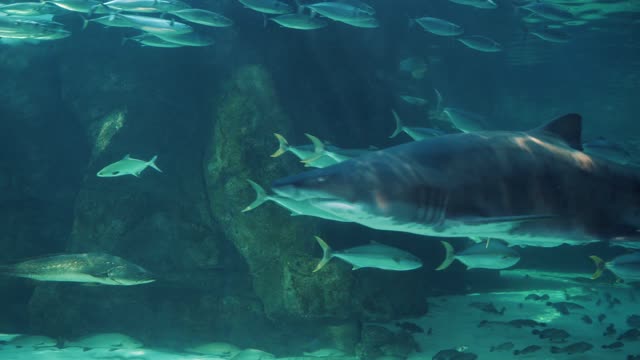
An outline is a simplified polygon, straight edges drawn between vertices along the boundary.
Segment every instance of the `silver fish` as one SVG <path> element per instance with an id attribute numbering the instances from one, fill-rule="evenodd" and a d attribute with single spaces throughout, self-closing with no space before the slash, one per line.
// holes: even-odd
<path id="1" fill-rule="evenodd" d="M 341 21 L 341 22 L 354 27 L 365 28 L 378 28 L 380 24 L 379 25 L 379 21 L 375 18 L 371 17 L 367 18 L 366 18 L 355 20 L 348 20 L 350 21 L 345 20 Z"/>
<path id="2" fill-rule="evenodd" d="M 330 158 L 321 156 L 315 152 L 316 147 L 312 144 L 308 145 L 293 146 L 288 144 L 287 140 L 281 135 L 277 133 L 273 133 L 279 143 L 279 147 L 274 153 L 269 156 L 274 157 L 278 157 L 287 152 L 291 152 L 302 161 L 306 161 L 307 166 L 322 168 L 336 163 L 336 161 Z M 308 134 L 305 134 L 309 139 L 316 138 Z M 308 160 L 313 158 L 313 162 Z"/>
<path id="3" fill-rule="evenodd" d="M 581 151 L 581 115 L 567 114 L 529 132 L 515 131 L 487 131 L 447 135 L 396 146 L 348 160 L 332 166 L 276 180 L 271 187 L 277 195 L 300 201 L 309 201 L 321 210 L 374 229 L 396 231 L 439 237 L 487 237 L 505 240 L 511 245 L 558 246 L 564 243 L 579 244 L 616 239 L 622 247 L 638 243 L 636 229 L 640 229 L 640 219 L 637 215 L 640 205 L 640 172 L 589 156 Z"/>
<path id="4" fill-rule="evenodd" d="M 471 112 L 456 108 L 448 107 L 443 108 L 443 112 L 448 118 L 451 123 L 459 130 L 466 133 L 486 130 L 487 129 L 485 117 Z"/>
<path id="5" fill-rule="evenodd" d="M 314 155 L 301 161 L 309 166 L 321 168 L 339 163 L 355 157 L 370 153 L 373 149 L 344 149 L 331 145 L 326 145 L 318 138 L 309 134 L 305 134 L 312 142 L 314 149 Z"/>
<path id="6" fill-rule="evenodd" d="M 352 5 L 348 3 L 338 2 L 321 2 L 308 5 L 306 7 L 319 14 L 333 20 L 348 23 L 355 23 L 363 21 L 367 21 L 373 17 L 371 15 L 368 11 Z"/>
<path id="7" fill-rule="evenodd" d="M 64 9 L 68 11 L 85 13 L 98 14 L 107 14 L 111 12 L 107 7 L 99 6 L 102 4 L 96 0 L 49 0 L 44 2 L 47 3 L 52 4 L 60 8 Z"/>
<path id="8" fill-rule="evenodd" d="M 426 105 L 427 104 L 427 100 L 418 97 L 406 95 L 401 95 L 400 98 L 404 101 L 409 104 L 420 106 Z"/>
<path id="9" fill-rule="evenodd" d="M 357 0 L 337 0 L 337 2 L 341 2 L 352 6 L 357 8 L 370 15 L 375 15 L 376 11 L 373 7 L 361 1 Z"/>
<path id="10" fill-rule="evenodd" d="M 408 127 L 404 125 L 400 118 L 394 110 L 391 110 L 396 122 L 396 128 L 392 135 L 388 138 L 394 138 L 402 132 L 404 132 L 412 138 L 413 140 L 418 141 L 433 137 L 440 136 L 444 135 L 445 133 L 439 130 L 429 128 L 413 127 Z"/>
<path id="11" fill-rule="evenodd" d="M 115 177 L 127 175 L 133 175 L 137 177 L 148 167 L 151 167 L 159 172 L 163 172 L 156 166 L 157 155 L 150 160 L 146 161 L 131 158 L 128 153 L 124 158 L 105 167 L 97 173 L 97 177 Z"/>
<path id="12" fill-rule="evenodd" d="M 452 2 L 459 4 L 473 7 L 481 9 L 495 9 L 497 8 L 497 4 L 492 0 L 448 0 Z"/>
<path id="13" fill-rule="evenodd" d="M 248 8 L 262 13 L 269 14 L 273 14 L 277 15 L 280 14 L 284 14 L 293 12 L 293 8 L 288 4 L 280 1 L 274 0 L 240 0 L 238 1 Z"/>
<path id="14" fill-rule="evenodd" d="M 179 48 L 184 46 L 182 45 L 161 39 L 155 35 L 147 33 L 127 38 L 124 39 L 123 42 L 130 40 L 134 41 L 144 46 L 162 48 Z"/>
<path id="15" fill-rule="evenodd" d="M 190 22 L 213 27 L 228 27 L 233 25 L 233 21 L 226 17 L 217 13 L 205 10 L 199 9 L 181 9 L 183 10 L 171 11 L 170 14 L 180 17 L 182 19 Z"/>
<path id="16" fill-rule="evenodd" d="M 59 282 L 74 282 L 124 286 L 138 285 L 156 281 L 150 272 L 141 267 L 116 256 L 102 253 L 85 253 L 83 254 L 69 254 L 46 256 L 0 267 L 0 273 L 9 276 L 27 278 L 40 281 Z"/>
<path id="17" fill-rule="evenodd" d="M 113 14 L 112 16 L 116 18 L 123 19 L 130 22 L 134 28 L 153 34 L 182 34 L 192 32 L 193 28 L 186 24 L 171 20 L 146 16 L 136 15 Z"/>
<path id="18" fill-rule="evenodd" d="M 447 241 L 441 241 L 445 249 L 446 253 L 444 261 L 435 270 L 443 270 L 449 267 L 456 259 L 466 265 L 468 269 L 482 268 L 483 269 L 505 269 L 515 265 L 520 259 L 518 252 L 496 240 L 488 240 L 487 242 L 479 243 L 472 246 L 460 252 L 456 253 L 453 247 Z"/>
<path id="19" fill-rule="evenodd" d="M 533 35 L 543 40 L 548 42 L 559 43 L 566 43 L 570 41 L 570 36 L 565 32 L 559 29 L 547 28 L 549 27 L 538 30 L 536 30 L 529 32 Z"/>
<path id="20" fill-rule="evenodd" d="M 248 212 L 258 207 L 267 201 L 272 201 L 284 208 L 290 211 L 292 216 L 303 216 L 303 215 L 316 217 L 341 222 L 346 222 L 348 221 L 329 213 L 315 207 L 306 201 L 298 201 L 276 195 L 268 195 L 264 189 L 258 184 L 248 179 L 247 180 L 256 193 L 256 198 L 252 203 L 242 210 L 242 212 Z"/>
<path id="21" fill-rule="evenodd" d="M 458 38 L 457 40 L 466 46 L 472 49 L 483 52 L 498 52 L 502 51 L 502 45 L 494 40 L 484 36 L 476 35 L 467 36 Z"/>
<path id="22" fill-rule="evenodd" d="M 333 251 L 326 242 L 316 235 L 315 238 L 323 251 L 323 257 L 312 272 L 316 272 L 323 268 L 333 257 L 338 258 L 352 265 L 354 270 L 362 268 L 375 268 L 394 271 L 404 271 L 413 270 L 421 267 L 422 263 L 420 259 L 413 255 L 403 250 L 385 245 L 376 243 L 355 247 L 340 251 Z"/>
<path id="23" fill-rule="evenodd" d="M 49 9 L 49 5 L 37 2 L 18 2 L 14 3 L 0 6 L 0 13 L 6 13 L 4 14 L 14 15 L 27 16 L 48 14 Z"/>
<path id="24" fill-rule="evenodd" d="M 575 19 L 574 15 L 563 7 L 550 3 L 539 1 L 535 1 L 520 8 L 530 11 L 536 15 L 548 20 L 557 21 L 570 21 Z"/>
<path id="25" fill-rule="evenodd" d="M 327 26 L 328 22 L 322 18 L 309 16 L 299 13 L 294 13 L 292 14 L 286 14 L 271 18 L 269 20 L 273 21 L 282 26 L 288 28 L 300 30 L 313 30 L 323 28 Z"/>
<path id="26" fill-rule="evenodd" d="M 179 34 L 156 34 L 154 35 L 163 40 L 185 46 L 191 46 L 195 47 L 208 46 L 213 45 L 215 41 L 209 36 L 196 32 L 189 32 L 191 33 Z"/>
<path id="27" fill-rule="evenodd" d="M 640 281 L 640 252 L 634 252 L 629 254 L 621 255 L 610 261 L 606 262 L 597 256 L 590 256 L 596 265 L 596 270 L 592 277 L 594 280 L 600 277 L 605 269 L 609 270 L 618 277 L 626 281 Z"/>
<path id="28" fill-rule="evenodd" d="M 436 18 L 430 17 L 423 17 L 412 20 L 412 24 L 414 22 L 421 26 L 424 30 L 436 35 L 443 36 L 457 36 L 461 35 L 464 31 L 463 27 L 448 21 Z"/>
<path id="29" fill-rule="evenodd" d="M 101 4 L 102 6 L 119 11 L 135 12 L 140 13 L 159 13 L 170 12 L 190 8 L 190 5 L 184 2 L 177 0 L 110 0 L 112 1 L 105 2 Z"/>

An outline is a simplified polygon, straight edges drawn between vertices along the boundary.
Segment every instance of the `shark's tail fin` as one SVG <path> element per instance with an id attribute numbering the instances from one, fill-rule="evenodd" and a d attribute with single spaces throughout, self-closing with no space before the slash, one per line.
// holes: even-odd
<path id="1" fill-rule="evenodd" d="M 394 117 L 396 124 L 396 128 L 395 130 L 389 138 L 393 138 L 400 134 L 404 129 L 404 126 L 401 120 L 395 111 L 395 110 L 392 109 L 391 111 Z"/>
<path id="2" fill-rule="evenodd" d="M 605 262 L 600 257 L 593 255 L 589 257 L 595 263 L 596 269 L 592 276 L 590 277 L 593 279 L 598 279 L 602 274 L 605 268 Z"/>
<path id="3" fill-rule="evenodd" d="M 307 133 L 305 133 L 305 136 L 310 139 L 314 147 L 314 155 L 308 158 L 301 160 L 301 162 L 305 163 L 305 165 L 309 166 L 310 164 L 325 155 L 325 146 L 323 142 L 318 138 L 314 136 Z"/>
<path id="4" fill-rule="evenodd" d="M 321 260 L 317 265 L 313 272 L 316 272 L 323 268 L 331 259 L 333 255 L 331 249 L 327 243 L 323 241 L 320 237 L 316 236 L 314 237 L 322 249 L 323 251 L 323 256 Z"/>
<path id="5" fill-rule="evenodd" d="M 270 156 L 275 158 L 280 156 L 289 150 L 289 145 L 286 139 L 281 135 L 277 133 L 274 133 L 274 135 L 277 139 L 279 143 L 279 148 L 272 154 Z"/>
<path id="6" fill-rule="evenodd" d="M 247 179 L 247 180 L 256 193 L 256 199 L 250 204 L 245 208 L 241 212 L 246 212 L 254 209 L 261 205 L 266 201 L 269 200 L 269 197 L 265 190 L 258 184 L 249 179 Z"/>
<path id="7" fill-rule="evenodd" d="M 441 241 L 441 242 L 444 247 L 446 252 L 444 261 L 434 270 L 439 271 L 446 269 L 447 268 L 448 268 L 455 259 L 455 252 L 453 247 L 449 243 L 445 241 Z"/>
<path id="8" fill-rule="evenodd" d="M 160 168 L 159 169 L 155 163 L 158 157 L 157 155 L 156 155 L 152 157 L 152 159 L 147 162 L 147 165 L 151 167 L 157 171 L 162 173 L 162 171 Z"/>

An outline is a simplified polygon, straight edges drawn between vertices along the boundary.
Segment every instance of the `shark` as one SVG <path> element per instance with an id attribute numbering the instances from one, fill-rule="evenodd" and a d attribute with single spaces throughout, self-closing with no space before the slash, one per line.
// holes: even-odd
<path id="1" fill-rule="evenodd" d="M 637 170 L 583 153 L 581 143 L 582 117 L 572 112 L 529 131 L 482 131 L 444 135 L 384 149 L 330 166 L 278 179 L 272 183 L 272 190 L 279 196 L 306 202 L 341 219 L 379 230 L 397 231 L 436 237 L 487 237 L 504 240 L 511 245 L 551 247 L 563 244 L 577 245 L 609 240 L 614 245 L 637 248 L 640 225 L 640 174 Z"/>

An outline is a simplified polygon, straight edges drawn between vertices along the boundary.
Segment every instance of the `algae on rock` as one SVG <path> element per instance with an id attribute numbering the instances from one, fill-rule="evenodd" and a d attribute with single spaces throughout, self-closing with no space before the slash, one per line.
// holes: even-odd
<path id="1" fill-rule="evenodd" d="M 266 316 L 272 320 L 292 320 L 325 318 L 338 319 L 347 319 L 353 310 L 350 295 L 353 283 L 353 275 L 343 269 L 328 270 L 321 276 L 311 274 L 315 261 L 309 257 L 314 225 L 314 220 L 301 217 L 291 218 L 287 212 L 268 204 L 244 214 L 239 211 L 256 197 L 246 180 L 251 179 L 267 187 L 270 181 L 295 170 L 283 161 L 275 161 L 269 157 L 275 146 L 272 133 L 285 131 L 293 126 L 281 109 L 273 82 L 268 72 L 259 65 L 249 65 L 240 68 L 235 72 L 224 88 L 223 94 L 217 99 L 208 151 L 204 163 L 207 188 L 213 215 L 221 225 L 229 241 L 233 242 L 248 264 L 255 292 L 264 304 Z"/>

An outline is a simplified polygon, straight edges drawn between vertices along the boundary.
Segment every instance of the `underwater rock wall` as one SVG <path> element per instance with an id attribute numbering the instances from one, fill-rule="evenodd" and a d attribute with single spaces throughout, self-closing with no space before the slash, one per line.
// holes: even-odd
<path id="1" fill-rule="evenodd" d="M 273 320 L 328 318 L 346 318 L 350 311 L 350 292 L 353 280 L 349 273 L 336 273 L 329 277 L 312 276 L 311 271 L 317 261 L 309 256 L 309 249 L 313 244 L 313 236 L 316 221 L 309 219 L 289 217 L 286 211 L 269 204 L 244 214 L 239 211 L 254 199 L 255 195 L 246 180 L 251 179 L 261 183 L 268 190 L 270 180 L 294 170 L 282 161 L 275 161 L 267 156 L 275 150 L 275 143 L 272 132 L 286 130 L 291 124 L 281 108 L 269 73 L 260 65 L 249 65 L 238 69 L 226 85 L 216 101 L 217 107 L 214 117 L 212 132 L 204 161 L 206 184 L 213 216 L 222 226 L 225 234 L 243 256 L 248 265 L 256 294 L 263 302 L 267 317 Z"/>

